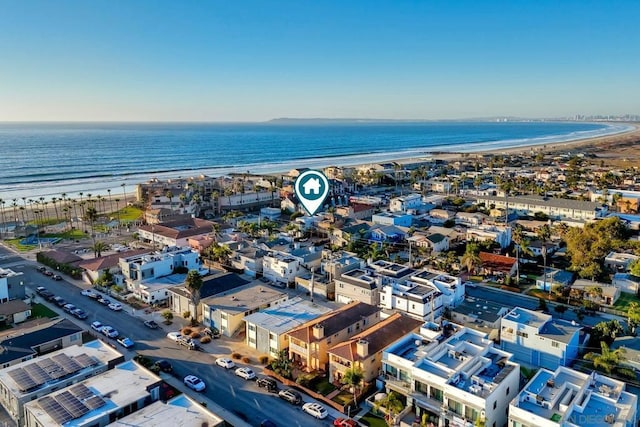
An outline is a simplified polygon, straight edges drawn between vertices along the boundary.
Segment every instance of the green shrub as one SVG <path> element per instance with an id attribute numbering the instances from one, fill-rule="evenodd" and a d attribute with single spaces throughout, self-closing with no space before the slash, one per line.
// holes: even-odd
<path id="1" fill-rule="evenodd" d="M 251 359 L 248 357 L 246 356 L 242 358 L 243 363 L 249 364 L 251 363 Z"/>
<path id="2" fill-rule="evenodd" d="M 207 343 L 211 342 L 211 337 L 207 336 L 203 336 L 205 337 L 200 338 L 200 343 L 206 344 Z"/>
<path id="3" fill-rule="evenodd" d="M 268 363 L 270 357 L 263 355 L 258 358 L 260 364 L 265 365 Z"/>
<path id="4" fill-rule="evenodd" d="M 235 359 L 241 359 L 242 355 L 239 353 L 235 352 L 233 353 L 232 354 L 232 358 Z"/>
<path id="5" fill-rule="evenodd" d="M 186 311 L 182 313 L 183 318 L 188 319 L 191 315 L 190 311 Z"/>

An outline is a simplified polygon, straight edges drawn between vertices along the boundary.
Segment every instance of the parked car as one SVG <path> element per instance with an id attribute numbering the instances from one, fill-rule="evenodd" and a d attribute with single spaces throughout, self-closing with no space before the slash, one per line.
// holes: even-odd
<path id="1" fill-rule="evenodd" d="M 333 425 L 336 427 L 358 427 L 358 423 L 354 420 L 352 419 L 342 418 L 338 418 L 334 420 Z"/>
<path id="2" fill-rule="evenodd" d="M 262 387 L 266 389 L 267 391 L 272 392 L 276 392 L 278 389 L 278 385 L 277 381 L 271 378 L 267 377 L 261 377 L 256 380 L 256 385 L 257 383 L 258 387 Z"/>
<path id="3" fill-rule="evenodd" d="M 187 347 L 190 350 L 196 350 L 198 349 L 198 345 L 189 337 L 183 336 L 179 337 L 176 341 L 179 345 Z"/>
<path id="4" fill-rule="evenodd" d="M 296 391 L 292 389 L 284 389 L 286 390 L 281 390 L 278 394 L 279 397 L 294 405 L 299 405 L 302 401 L 302 396 Z"/>
<path id="5" fill-rule="evenodd" d="M 193 390 L 199 392 L 203 392 L 206 388 L 206 384 L 199 378 L 193 375 L 189 375 L 185 377 L 183 381 L 185 385 L 186 385 Z"/>
<path id="6" fill-rule="evenodd" d="M 235 370 L 235 375 L 236 375 L 247 380 L 251 380 L 255 379 L 256 376 L 253 370 L 247 367 L 242 367 L 244 368 L 239 368 Z"/>
<path id="7" fill-rule="evenodd" d="M 155 362 L 154 366 L 156 366 L 160 371 L 164 372 L 169 373 L 173 371 L 172 365 L 168 361 L 164 360 L 159 360 Z"/>
<path id="8" fill-rule="evenodd" d="M 231 369 L 235 367 L 235 363 L 230 359 L 226 358 L 219 358 L 214 362 L 219 366 L 223 367 L 226 369 Z"/>
<path id="9" fill-rule="evenodd" d="M 203 332 L 210 337 L 215 339 L 220 338 L 221 335 L 219 330 L 218 329 L 214 327 L 209 327 L 211 328 L 205 328 Z"/>
<path id="10" fill-rule="evenodd" d="M 44 273 L 46 271 L 46 267 L 42 266 L 38 266 L 40 267 L 37 267 L 37 271 L 42 272 L 40 273 Z"/>
<path id="11" fill-rule="evenodd" d="M 77 307 L 75 305 L 71 304 L 66 304 L 63 306 L 63 310 L 68 313 L 72 313 Z"/>
<path id="12" fill-rule="evenodd" d="M 112 303 L 111 302 L 110 300 L 102 296 L 98 298 L 98 302 L 104 305 L 108 305 Z"/>
<path id="13" fill-rule="evenodd" d="M 302 410 L 312 416 L 318 419 L 325 419 L 328 415 L 328 411 L 323 406 L 318 403 L 312 402 L 308 402 L 303 405 Z"/>
<path id="14" fill-rule="evenodd" d="M 67 304 L 66 299 L 65 301 L 62 297 L 56 296 L 54 298 L 53 296 L 52 302 L 53 302 L 60 307 L 62 307 Z"/>
<path id="15" fill-rule="evenodd" d="M 117 339 L 117 342 L 127 349 L 133 347 L 135 343 L 134 342 L 134 341 L 127 337 L 122 337 Z"/>
<path id="16" fill-rule="evenodd" d="M 80 292 L 84 296 L 93 297 L 91 298 L 97 297 L 97 293 L 90 289 L 86 289 Z"/>
<path id="17" fill-rule="evenodd" d="M 182 338 L 182 336 L 180 332 L 169 332 L 166 337 L 174 341 L 178 341 L 178 339 Z"/>
<path id="18" fill-rule="evenodd" d="M 122 305 L 119 303 L 115 302 L 108 304 L 108 308 L 114 311 L 121 311 L 122 309 Z"/>
<path id="19" fill-rule="evenodd" d="M 50 271 L 45 269 L 43 272 L 43 274 L 50 277 L 54 275 L 54 273 Z"/>
<path id="20" fill-rule="evenodd" d="M 52 279 L 56 281 L 60 281 L 63 280 L 62 276 L 55 274 L 52 277 Z"/>
<path id="21" fill-rule="evenodd" d="M 148 327 L 149 328 L 153 329 L 157 329 L 159 326 L 154 320 L 148 320 L 144 322 L 144 325 Z"/>
<path id="22" fill-rule="evenodd" d="M 70 313 L 79 319 L 86 319 L 88 316 L 85 311 L 79 308 L 77 308 Z"/>
<path id="23" fill-rule="evenodd" d="M 42 295 L 43 292 L 48 292 L 46 288 L 42 286 L 40 286 L 36 288 L 36 293 L 40 295 Z"/>
<path id="24" fill-rule="evenodd" d="M 102 323 L 98 321 L 95 321 L 91 323 L 91 328 L 95 330 L 95 331 L 102 332 L 102 329 L 104 325 L 102 325 Z"/>
<path id="25" fill-rule="evenodd" d="M 101 332 L 106 336 L 110 338 L 114 338 L 118 337 L 119 333 L 117 330 L 110 326 L 103 326 Z"/>
<path id="26" fill-rule="evenodd" d="M 40 293 L 40 296 L 49 301 L 51 301 L 51 300 L 55 295 L 49 291 L 47 290 L 45 290 Z"/>

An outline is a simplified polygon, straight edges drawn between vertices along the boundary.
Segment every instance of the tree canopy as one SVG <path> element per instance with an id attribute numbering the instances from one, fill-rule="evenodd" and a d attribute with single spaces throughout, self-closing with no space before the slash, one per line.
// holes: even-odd
<path id="1" fill-rule="evenodd" d="M 603 272 L 603 262 L 606 255 L 613 250 L 623 247 L 628 231 L 624 223 L 617 217 L 612 217 L 593 223 L 587 224 L 582 228 L 572 228 L 566 233 L 565 238 L 567 246 L 567 253 L 571 259 L 571 264 L 570 269 L 577 272 L 580 277 L 593 279 L 598 276 Z"/>

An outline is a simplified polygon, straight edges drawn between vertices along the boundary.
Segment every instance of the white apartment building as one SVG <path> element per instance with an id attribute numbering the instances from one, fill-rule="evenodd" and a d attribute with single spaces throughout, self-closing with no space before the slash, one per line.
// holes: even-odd
<path id="1" fill-rule="evenodd" d="M 262 260 L 263 265 L 262 269 L 264 277 L 274 282 L 289 284 L 294 283 L 296 277 L 302 270 L 300 259 L 289 254 L 273 251 L 265 255 Z"/>
<path id="2" fill-rule="evenodd" d="M 537 212 L 541 212 L 553 219 L 564 220 L 591 220 L 604 217 L 608 212 L 608 208 L 600 203 L 567 199 L 538 197 L 529 195 L 525 196 L 511 196 L 507 198 L 495 196 L 477 196 L 477 203 L 485 203 L 486 207 L 493 205 L 497 208 L 508 209 L 522 216 L 533 215 Z"/>
<path id="3" fill-rule="evenodd" d="M 25 404 L 24 410 L 25 420 L 25 427 L 57 426 L 90 427 L 104 427 L 120 418 L 159 400 L 162 379 L 132 360 L 120 364 L 103 373 L 54 392 Z"/>
<path id="4" fill-rule="evenodd" d="M 410 194 L 398 197 L 392 198 L 390 201 L 389 211 L 393 212 L 405 212 L 410 209 L 416 209 L 420 208 L 423 204 L 421 195 L 413 193 L 414 194 Z"/>
<path id="5" fill-rule="evenodd" d="M 551 315 L 516 307 L 501 319 L 500 348 L 513 354 L 514 360 L 530 365 L 553 369 L 558 366 L 568 366 L 578 357 L 580 333 L 581 327 L 575 323 L 553 318 Z"/>
<path id="6" fill-rule="evenodd" d="M 414 283 L 435 286 L 442 295 L 442 303 L 445 308 L 455 307 L 464 301 L 465 295 L 465 286 L 461 279 L 461 278 L 444 273 L 439 271 L 422 269 L 410 276 L 409 280 Z"/>
<path id="7" fill-rule="evenodd" d="M 481 225 L 476 227 L 472 227 L 467 229 L 466 237 L 467 241 L 477 240 L 478 241 L 484 241 L 489 240 L 497 242 L 502 248 L 507 248 L 511 243 L 511 227 L 487 225 Z"/>
<path id="8" fill-rule="evenodd" d="M 250 347 L 255 349 L 274 358 L 278 357 L 278 352 L 288 347 L 288 340 L 286 333 L 291 330 L 332 310 L 331 309 L 297 297 L 285 301 L 273 307 L 270 307 L 244 317 L 246 328 L 246 344 Z"/>
<path id="9" fill-rule="evenodd" d="M 501 427 L 506 425 L 508 404 L 519 392 L 520 369 L 518 364 L 511 361 L 511 354 L 495 348 L 484 333 L 449 323 L 442 326 L 432 323 L 425 323 L 418 333 L 410 333 L 386 348 L 383 353 L 383 380 L 387 391 L 393 390 L 405 396 L 408 408 L 415 413 L 417 419 L 425 419 L 437 427 L 452 426 L 471 427 L 481 422 L 488 427 Z"/>
<path id="10" fill-rule="evenodd" d="M 378 305 L 379 299 L 379 283 L 381 283 L 381 278 L 368 271 L 359 269 L 343 272 L 340 276 L 335 278 L 335 300 L 340 303 L 346 304 L 354 301 L 358 301 L 372 305 Z"/>
<path id="11" fill-rule="evenodd" d="M 158 303 L 168 298 L 167 287 L 173 286 L 182 282 L 183 276 L 174 281 L 169 278 L 178 267 L 190 270 L 201 270 L 202 262 L 198 253 L 187 247 L 168 247 L 162 250 L 121 258 L 119 263 L 127 289 L 131 291 L 141 300 L 151 303 Z"/>
<path id="12" fill-rule="evenodd" d="M 0 402 L 10 416 L 16 420 L 19 425 L 23 425 L 24 417 L 23 407 L 29 402 L 47 395 L 54 391 L 71 385 L 83 379 L 103 373 L 117 364 L 124 361 L 124 356 L 101 341 L 95 340 L 82 345 L 77 345 L 59 350 L 41 357 L 29 360 L 0 371 Z"/>
<path id="13" fill-rule="evenodd" d="M 541 368 L 509 406 L 509 427 L 560 427 L 635 427 L 637 423 L 637 396 L 625 390 L 625 383 L 594 372 L 587 374 L 564 367 L 559 367 L 553 371 Z"/>
<path id="14" fill-rule="evenodd" d="M 441 316 L 444 309 L 442 295 L 435 286 L 427 284 L 419 284 L 408 282 L 404 284 L 396 283 L 391 283 L 383 286 L 380 295 L 380 299 L 379 306 L 384 309 L 397 311 L 419 320 L 426 321 L 428 320 L 433 321 Z"/>

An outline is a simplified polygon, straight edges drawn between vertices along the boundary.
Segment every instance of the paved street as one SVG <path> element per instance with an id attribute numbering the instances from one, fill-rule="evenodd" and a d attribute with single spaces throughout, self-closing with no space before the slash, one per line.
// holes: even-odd
<path id="1" fill-rule="evenodd" d="M 118 330 L 122 336 L 127 336 L 136 342 L 133 350 L 125 349 L 113 340 L 100 336 L 104 340 L 111 343 L 129 359 L 140 353 L 156 359 L 165 359 L 170 361 L 175 369 L 172 377 L 165 377 L 168 382 L 200 401 L 210 400 L 230 414 L 220 414 L 225 418 L 230 418 L 231 423 L 236 427 L 242 425 L 245 420 L 247 425 L 259 426 L 263 420 L 268 418 L 276 422 L 286 420 L 287 425 L 298 426 L 329 426 L 338 414 L 335 410 L 329 408 L 330 416 L 324 420 L 317 420 L 301 411 L 301 406 L 295 407 L 280 399 L 277 395 L 257 387 L 253 381 L 248 381 L 236 376 L 233 372 L 214 365 L 214 361 L 217 356 L 229 356 L 230 348 L 227 339 L 223 338 L 203 345 L 205 352 L 191 351 L 166 338 L 166 332 L 180 329 L 178 325 L 164 326 L 154 331 L 144 326 L 143 321 L 151 316 L 138 309 L 133 317 L 131 308 L 127 307 L 121 312 L 116 312 L 88 297 L 81 295 L 79 287 L 65 280 L 55 281 L 36 270 L 38 264 L 11 253 L 6 248 L 0 247 L 0 266 L 24 272 L 24 283 L 28 294 L 35 294 L 36 286 L 44 286 L 53 293 L 62 297 L 68 302 L 85 310 L 89 316 L 84 322 L 65 313 L 58 307 L 36 296 L 36 301 L 43 303 L 63 316 L 68 318 L 88 329 L 91 322 L 97 320 Z M 207 389 L 204 396 L 187 389 L 182 383 L 182 377 L 192 373 L 207 383 Z M 260 374 L 260 366 L 252 366 L 253 370 Z M 313 401 L 310 397 L 304 396 L 305 401 Z M 209 404 L 207 406 L 215 412 L 216 408 Z M 238 366 L 245 366 L 239 362 Z"/>

